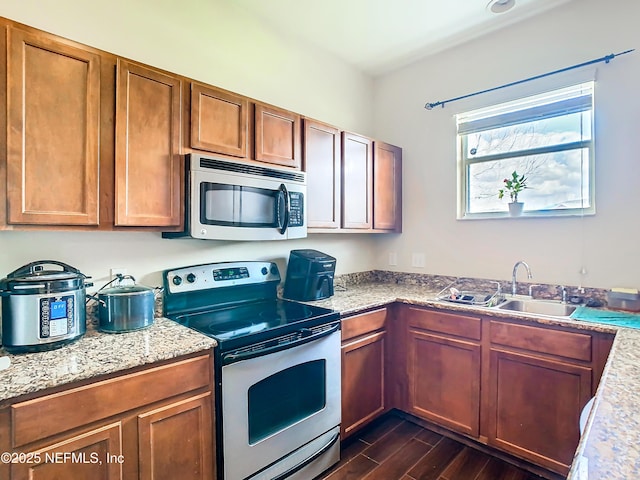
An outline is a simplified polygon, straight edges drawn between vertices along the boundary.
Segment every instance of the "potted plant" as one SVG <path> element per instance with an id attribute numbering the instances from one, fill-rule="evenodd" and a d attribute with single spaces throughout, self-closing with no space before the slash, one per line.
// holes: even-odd
<path id="1" fill-rule="evenodd" d="M 510 178 L 506 178 L 503 180 L 504 184 L 504 188 L 498 190 L 498 198 L 501 199 L 508 193 L 511 200 L 509 204 L 509 212 L 511 216 L 517 216 L 521 215 L 523 208 L 523 202 L 518 202 L 518 193 L 527 188 L 526 182 L 527 178 L 523 175 L 520 175 L 514 170 Z"/>

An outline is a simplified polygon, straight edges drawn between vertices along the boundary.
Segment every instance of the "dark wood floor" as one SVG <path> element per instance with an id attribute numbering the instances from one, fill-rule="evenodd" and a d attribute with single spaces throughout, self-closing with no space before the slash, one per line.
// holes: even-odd
<path id="1" fill-rule="evenodd" d="M 321 479 L 324 480 L 524 480 L 538 480 L 542 478 L 489 455 L 419 426 L 392 414 L 384 417 L 343 443 L 342 460 Z"/>

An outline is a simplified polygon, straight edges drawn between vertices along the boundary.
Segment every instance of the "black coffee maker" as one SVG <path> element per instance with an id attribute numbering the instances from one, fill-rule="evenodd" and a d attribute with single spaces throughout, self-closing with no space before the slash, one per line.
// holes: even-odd
<path id="1" fill-rule="evenodd" d="M 318 300 L 330 297 L 334 294 L 334 284 L 333 284 L 336 262 L 335 258 L 319 251 L 310 249 L 291 250 L 290 253 L 284 290 L 284 297 L 293 300 L 304 301 Z"/>

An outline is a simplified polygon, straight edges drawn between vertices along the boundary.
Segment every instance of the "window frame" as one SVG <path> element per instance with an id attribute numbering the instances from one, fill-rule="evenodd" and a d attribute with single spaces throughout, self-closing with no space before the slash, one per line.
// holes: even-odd
<path id="1" fill-rule="evenodd" d="M 596 213 L 595 202 L 595 80 L 588 80 L 550 90 L 511 101 L 498 102 L 485 107 L 458 113 L 456 117 L 457 173 L 458 200 L 457 205 L 457 220 L 512 218 L 507 210 L 487 212 L 469 212 L 470 201 L 469 172 L 471 165 L 518 157 L 587 149 L 588 175 L 588 196 L 580 197 L 588 202 L 588 206 L 559 209 L 543 209 L 523 211 L 519 218 L 559 217 L 593 215 Z M 589 139 L 555 145 L 516 150 L 471 158 L 467 155 L 469 134 L 514 125 L 523 124 L 539 120 L 570 115 L 574 113 L 590 111 L 590 132 Z M 558 96 L 568 95 L 570 100 L 549 101 L 548 106 L 557 104 L 558 108 L 547 108 L 541 101 Z M 589 97 L 589 108 L 585 108 L 587 101 L 571 101 L 581 97 Z M 486 124 L 485 128 L 468 128 L 473 122 L 479 125 Z M 503 124 L 495 119 L 508 119 Z M 461 124 L 466 124 L 467 128 L 459 128 Z M 538 115 L 530 114 L 538 109 Z M 519 112 L 523 112 L 519 119 Z M 497 184 L 496 195 L 499 188 Z"/>

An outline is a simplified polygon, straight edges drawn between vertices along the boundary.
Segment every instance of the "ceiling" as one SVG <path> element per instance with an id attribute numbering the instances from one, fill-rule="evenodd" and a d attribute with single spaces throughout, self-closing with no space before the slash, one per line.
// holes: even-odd
<path id="1" fill-rule="evenodd" d="M 516 0 L 515 8 L 500 14 L 491 13 L 486 7 L 489 0 L 314 0 L 235 0 L 235 4 L 290 38 L 310 43 L 335 55 L 350 64 L 372 76 L 380 75 L 429 55 L 436 53 L 538 14 L 572 0 Z"/>

